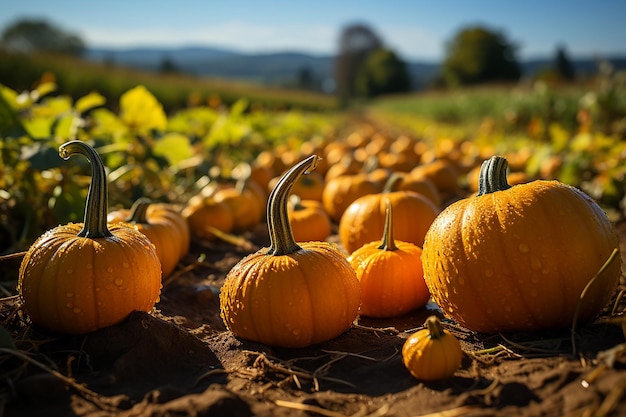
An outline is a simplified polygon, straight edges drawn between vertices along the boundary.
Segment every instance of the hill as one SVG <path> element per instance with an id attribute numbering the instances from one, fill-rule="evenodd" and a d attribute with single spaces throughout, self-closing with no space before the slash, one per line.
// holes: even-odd
<path id="1" fill-rule="evenodd" d="M 89 48 L 85 56 L 88 60 L 101 61 L 155 71 L 162 69 L 166 65 L 177 71 L 198 76 L 237 79 L 272 86 L 303 86 L 306 82 L 308 87 L 327 92 L 333 91 L 333 68 L 335 57 L 330 55 L 315 55 L 292 51 L 284 52 L 251 54 L 223 48 L 209 47 L 195 47 L 165 48 L 153 47 L 124 49 L 104 48 Z M 407 65 L 414 89 L 420 90 L 432 83 L 438 74 L 440 64 L 436 62 L 420 61 L 408 61 Z M 588 75 L 597 72 L 598 60 L 593 56 L 571 59 L 575 72 L 580 75 Z M 531 76 L 537 72 L 552 65 L 552 58 L 539 58 L 521 62 L 522 72 L 525 77 Z M 626 69 L 626 54 L 606 57 L 601 57 L 610 62 L 618 69 Z"/>

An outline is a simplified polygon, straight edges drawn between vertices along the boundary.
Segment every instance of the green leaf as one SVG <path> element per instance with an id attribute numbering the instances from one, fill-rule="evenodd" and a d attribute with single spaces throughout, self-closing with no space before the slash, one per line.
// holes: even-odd
<path id="1" fill-rule="evenodd" d="M 120 115 L 123 122 L 132 129 L 142 132 L 147 132 L 154 129 L 159 130 L 165 130 L 167 123 L 167 118 L 162 106 L 154 96 L 143 85 L 139 85 L 123 94 L 120 99 Z"/>
<path id="2" fill-rule="evenodd" d="M 78 99 L 75 104 L 75 108 L 79 113 L 83 113 L 91 109 L 104 105 L 106 101 L 106 98 L 100 94 L 96 92 L 92 92 Z"/>
<path id="3" fill-rule="evenodd" d="M 7 138 L 11 137 L 16 138 L 28 135 L 16 112 L 6 99 L 5 93 L 9 94 L 12 90 L 5 88 L 0 85 L 2 87 L 2 91 L 0 91 L 0 138 Z"/>
<path id="4" fill-rule="evenodd" d="M 193 150 L 188 137 L 178 133 L 168 133 L 156 142 L 156 144 L 153 149 L 154 154 L 158 156 L 162 156 L 166 158 L 170 164 L 176 164 L 186 159 L 191 158 L 194 154 Z"/>

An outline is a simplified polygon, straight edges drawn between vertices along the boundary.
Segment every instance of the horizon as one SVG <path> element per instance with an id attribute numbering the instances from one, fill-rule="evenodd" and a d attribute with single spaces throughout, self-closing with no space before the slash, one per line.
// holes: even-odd
<path id="1" fill-rule="evenodd" d="M 408 61 L 440 62 L 445 57 L 445 44 L 462 28 L 477 25 L 502 33 L 506 40 L 517 46 L 518 60 L 523 61 L 553 56 L 561 45 L 571 58 L 618 55 L 626 55 L 626 26 L 622 23 L 626 12 L 626 2 L 611 0 L 590 4 L 582 0 L 529 1 L 522 3 L 505 3 L 494 0 L 480 0 L 442 5 L 401 0 L 388 4 L 372 0 L 333 2 L 321 0 L 313 5 L 300 5 L 277 0 L 267 0 L 251 3 L 239 0 L 203 2 L 195 0 L 180 0 L 175 4 L 145 1 L 125 2 L 118 0 L 92 4 L 88 9 L 76 0 L 65 0 L 54 3 L 41 0 L 30 0 L 26 2 L 10 2 L 4 6 L 0 22 L 0 30 L 22 18 L 43 19 L 81 37 L 90 49 L 111 49 L 204 47 L 230 50 L 246 54 L 260 54 L 292 51 L 317 56 L 335 56 L 341 31 L 348 24 L 359 23 L 367 25 L 386 45 Z"/>

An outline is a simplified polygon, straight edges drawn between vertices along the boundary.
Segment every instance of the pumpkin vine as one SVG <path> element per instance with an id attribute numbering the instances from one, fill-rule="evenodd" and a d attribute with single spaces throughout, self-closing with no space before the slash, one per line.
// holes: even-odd
<path id="1" fill-rule="evenodd" d="M 283 175 L 270 194 L 267 209 L 267 222 L 270 240 L 270 246 L 267 253 L 276 256 L 286 255 L 297 251 L 301 249 L 294 238 L 288 215 L 288 209 L 289 195 L 297 179 L 302 175 L 312 171 L 318 164 L 320 157 L 316 155 L 312 155 L 294 166 Z"/>
<path id="2" fill-rule="evenodd" d="M 478 196 L 498 191 L 502 191 L 511 188 L 507 181 L 507 176 L 508 162 L 504 157 L 498 156 L 494 156 L 483 162 L 479 175 L 478 185 L 479 187 L 478 192 Z"/>
<path id="3" fill-rule="evenodd" d="M 78 232 L 78 237 L 96 238 L 109 237 L 113 236 L 107 226 L 108 196 L 105 167 L 101 158 L 94 148 L 84 142 L 77 140 L 73 140 L 59 146 L 59 154 L 63 159 L 68 160 L 73 154 L 80 154 L 86 157 L 89 161 L 91 165 L 91 179 L 88 194 L 86 200 L 86 206 L 84 216 L 84 223 L 83 228 Z"/>

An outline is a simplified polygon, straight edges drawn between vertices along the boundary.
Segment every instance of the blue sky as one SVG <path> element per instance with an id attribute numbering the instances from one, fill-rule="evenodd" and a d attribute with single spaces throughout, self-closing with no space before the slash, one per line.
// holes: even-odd
<path id="1" fill-rule="evenodd" d="M 116 47 L 205 45 L 232 48 L 244 52 L 267 52 L 295 50 L 318 54 L 335 54 L 341 29 L 351 23 L 366 23 L 389 46 L 405 59 L 440 60 L 445 54 L 445 44 L 463 27 L 480 24 L 503 33 L 508 40 L 518 44 L 518 58 L 553 57 L 558 45 L 564 45 L 570 56 L 587 56 L 626 52 L 626 1 L 622 0 L 476 0 L 438 1 L 416 0 L 321 0 L 307 1 L 249 0 L 181 0 L 171 1 L 149 0 L 111 0 L 99 1 L 55 0 L 3 0 L 0 16 L 0 30 L 20 18 L 45 18 L 66 30 L 77 33 L 91 46 L 111 46 Z"/>

